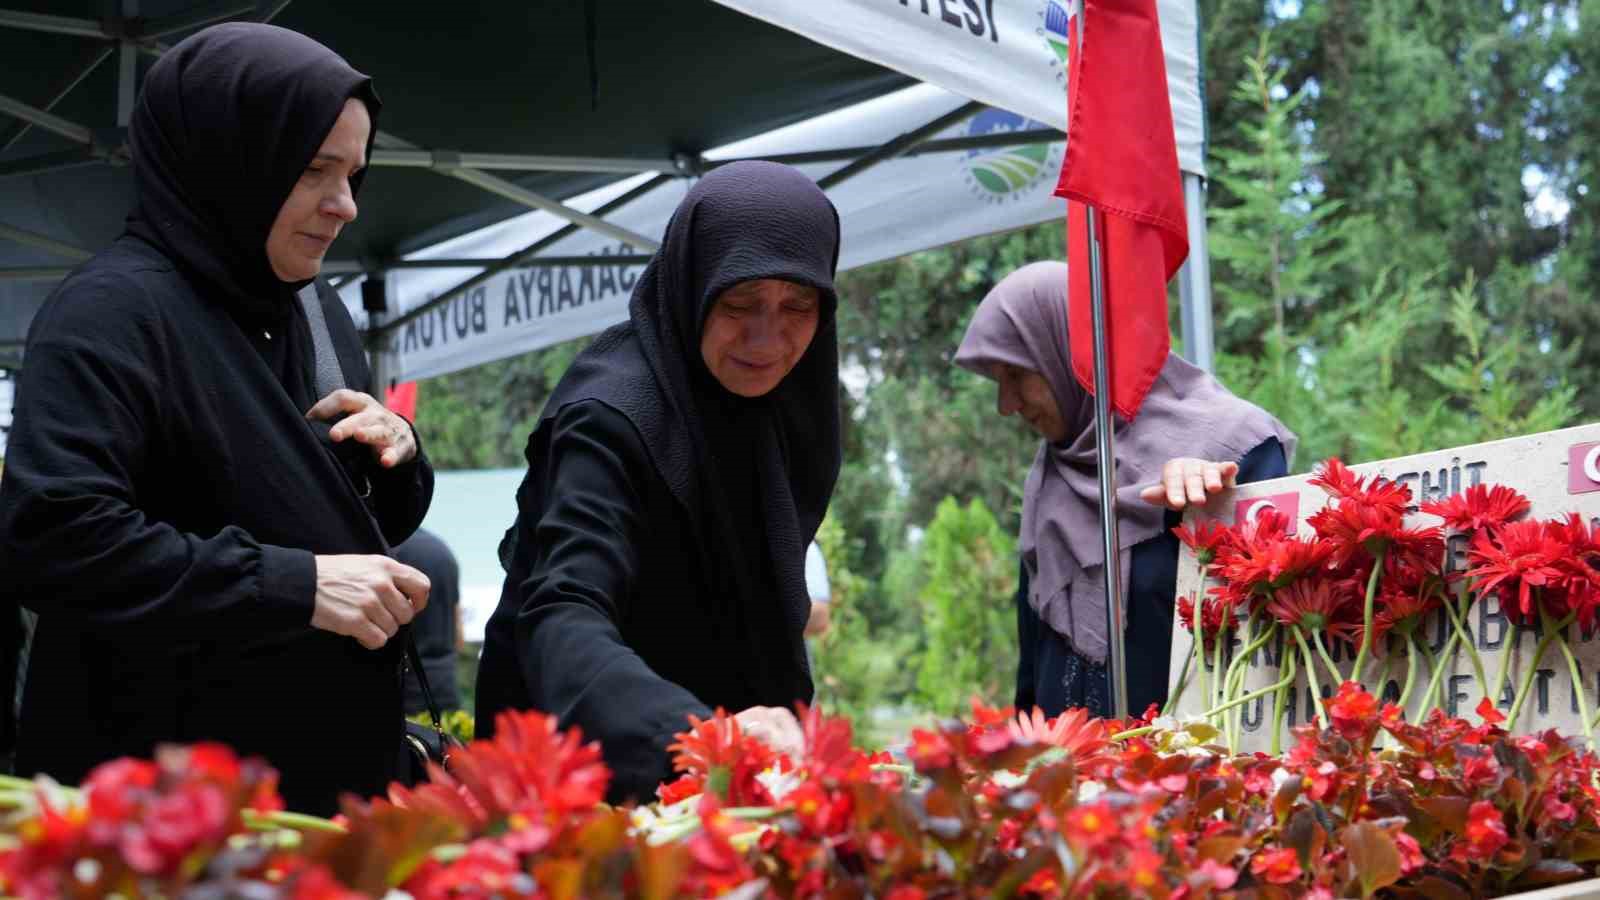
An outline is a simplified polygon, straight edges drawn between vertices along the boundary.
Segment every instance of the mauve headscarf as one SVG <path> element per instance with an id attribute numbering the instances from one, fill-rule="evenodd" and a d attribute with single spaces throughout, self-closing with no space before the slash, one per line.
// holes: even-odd
<path id="1" fill-rule="evenodd" d="M 1005 363 L 1043 375 L 1055 396 L 1068 432 L 1064 442 L 1042 442 L 1025 486 L 1020 548 L 1030 577 L 1030 603 L 1047 625 L 1068 639 L 1075 651 L 1100 664 L 1107 654 L 1104 558 L 1099 519 L 1099 489 L 1092 399 L 1072 375 L 1067 318 L 1067 264 L 1058 261 L 1025 265 L 1002 280 L 982 301 L 957 352 L 955 364 L 992 379 L 992 364 Z M 1161 533 L 1165 509 L 1142 501 L 1141 489 L 1159 480 L 1164 462 L 1177 456 L 1236 462 L 1267 438 L 1276 436 L 1291 459 L 1297 438 L 1270 414 L 1228 392 L 1215 379 L 1171 353 L 1133 423 L 1115 420 L 1115 448 L 1122 585 L 1128 585 L 1129 548 Z"/>

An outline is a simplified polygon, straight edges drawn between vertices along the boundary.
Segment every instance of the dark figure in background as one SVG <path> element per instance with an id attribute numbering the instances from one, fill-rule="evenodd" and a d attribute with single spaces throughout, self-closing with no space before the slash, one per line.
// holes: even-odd
<path id="1" fill-rule="evenodd" d="M 479 734 L 491 733 L 494 715 L 504 709 L 542 709 L 600 742 L 614 775 L 610 799 L 651 799 L 656 786 L 673 775 L 667 748 L 690 714 L 706 717 L 718 706 L 735 713 L 749 731 L 784 749 L 799 750 L 800 733 L 791 708 L 813 696 L 802 633 L 810 613 L 803 559 L 827 506 L 841 462 L 834 277 L 839 248 L 838 214 L 817 185 L 787 166 L 745 161 L 716 169 L 688 191 L 632 296 L 629 321 L 602 334 L 575 362 L 548 403 L 526 449 L 529 471 L 518 492 L 518 520 L 501 546 L 508 573 L 499 607 L 488 625 L 476 696 Z"/>
<path id="2" fill-rule="evenodd" d="M 97 763 L 123 755 L 146 757 L 162 742 L 219 741 L 274 764 L 289 808 L 332 814 L 340 791 L 379 794 L 391 778 L 402 738 L 398 629 L 426 604 L 428 580 L 385 554 L 414 531 L 431 499 L 433 477 L 408 423 L 373 400 L 360 339 L 344 305 L 317 276 L 325 252 L 352 219 L 380 105 L 369 80 L 316 41 L 278 27 L 234 23 L 209 28 L 178 44 L 150 68 L 129 130 L 138 198 L 124 234 L 62 281 L 32 323 L 0 494 L 0 562 L 8 595 L 39 614 L 26 674 L 16 765 L 22 775 L 42 772 L 75 784 Z"/>
<path id="3" fill-rule="evenodd" d="M 413 619 L 411 628 L 435 701 L 442 711 L 461 707 L 457 683 L 457 654 L 460 646 L 459 569 L 456 558 L 442 539 L 427 529 L 419 529 L 411 537 L 393 549 L 393 558 L 427 575 L 431 587 L 427 607 Z M 408 675 L 404 687 L 405 713 L 412 715 L 428 711 L 418 679 Z"/>
<path id="4" fill-rule="evenodd" d="M 1058 261 L 1026 265 L 1001 281 L 979 305 L 954 362 L 998 382 L 998 413 L 1020 415 L 1043 439 L 1025 486 L 1020 548 L 1023 562 L 1017 599 L 1020 660 L 1015 705 L 1025 710 L 1038 706 L 1051 717 L 1070 707 L 1086 707 L 1096 716 L 1112 714 L 1106 664 L 1108 625 L 1104 599 L 1105 561 L 1099 517 L 1099 489 L 1092 399 L 1072 374 L 1067 327 L 1067 265 Z M 1187 503 L 1201 503 L 1230 484 L 1284 475 L 1296 440 L 1274 417 L 1228 392 L 1215 379 L 1171 353 L 1133 423 L 1117 420 L 1115 428 L 1120 554 L 1126 611 L 1125 646 L 1129 714 L 1137 715 L 1167 699 L 1178 545 L 1171 533 Z"/>

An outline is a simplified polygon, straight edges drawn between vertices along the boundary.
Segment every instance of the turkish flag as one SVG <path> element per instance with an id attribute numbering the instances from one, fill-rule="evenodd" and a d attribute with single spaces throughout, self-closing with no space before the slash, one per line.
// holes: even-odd
<path id="1" fill-rule="evenodd" d="M 1076 377 L 1087 390 L 1093 391 L 1093 333 L 1086 203 L 1097 209 L 1097 235 L 1101 243 L 1112 408 L 1131 421 L 1163 366 L 1170 347 L 1165 286 L 1189 253 L 1183 195 L 1155 0 L 1084 0 L 1084 11 L 1074 18 L 1068 44 L 1071 52 L 1067 144 L 1056 195 L 1068 199 L 1069 320 L 1070 350 Z"/>
<path id="2" fill-rule="evenodd" d="M 413 381 L 400 383 L 386 389 L 384 403 L 385 407 L 411 422 L 415 421 L 417 401 L 417 383 Z"/>

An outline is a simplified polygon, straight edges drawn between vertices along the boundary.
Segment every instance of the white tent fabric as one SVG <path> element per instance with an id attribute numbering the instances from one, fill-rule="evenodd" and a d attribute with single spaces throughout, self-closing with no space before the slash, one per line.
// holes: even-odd
<path id="1" fill-rule="evenodd" d="M 843 222 L 842 270 L 981 235 L 1029 225 L 1063 216 L 1063 204 L 1051 195 L 1063 148 L 1057 143 L 982 150 L 927 153 L 884 162 L 829 190 Z M 445 373 L 590 334 L 625 318 L 628 298 L 642 265 L 529 267 L 505 271 L 393 332 L 385 344 L 383 366 L 388 378 L 403 381 Z M 960 107 L 967 99 L 930 85 L 920 85 L 706 153 L 709 160 L 831 149 L 884 142 Z M 434 246 L 409 259 L 501 258 L 559 229 L 565 223 L 544 212 L 532 212 Z M 389 306 L 397 315 L 409 311 L 474 275 L 475 269 L 394 269 L 387 275 Z M 683 180 L 660 187 L 607 217 L 611 221 L 645 235 L 659 236 L 689 183 Z M 1046 127 L 1014 113 L 989 108 L 937 137 L 957 137 Z M 542 251 L 549 256 L 598 256 L 637 252 L 608 237 L 581 230 Z M 637 176 L 568 201 L 575 207 L 588 212 L 651 176 Z M 343 293 L 354 315 L 361 320 L 359 287 L 350 284 Z M 801 166 L 814 179 L 843 164 L 835 162 Z"/>
<path id="2" fill-rule="evenodd" d="M 1068 16 L 1078 10 L 1070 0 L 724 0 L 716 2 L 803 35 L 815 41 L 995 107 L 1008 110 L 1064 130 L 1066 126 L 1066 44 Z M 1194 0 L 1157 0 L 1180 168 L 1204 176 L 1204 109 L 1200 89 L 1198 17 Z"/>

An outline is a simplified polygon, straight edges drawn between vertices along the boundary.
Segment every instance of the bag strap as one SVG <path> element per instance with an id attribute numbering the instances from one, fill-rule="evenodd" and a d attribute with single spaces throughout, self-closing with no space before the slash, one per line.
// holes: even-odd
<path id="1" fill-rule="evenodd" d="M 315 281 L 298 292 L 298 297 L 306 313 L 306 318 L 312 334 L 317 372 L 318 390 L 325 395 L 337 387 L 349 386 L 351 379 L 336 351 L 336 347 L 322 309 L 318 283 Z M 411 628 L 408 624 L 403 628 L 405 645 L 405 668 L 410 669 L 415 676 L 423 694 L 432 725 L 439 738 L 441 750 L 446 746 L 441 712 L 431 690 Z M 335 371 L 341 383 L 333 384 Z"/>
<path id="2" fill-rule="evenodd" d="M 422 692 L 432 725 L 439 739 L 442 754 L 447 746 L 445 733 L 443 728 L 441 711 L 434 697 L 410 625 L 403 628 L 405 635 L 405 646 L 406 668 L 410 669 L 415 676 Z"/>

